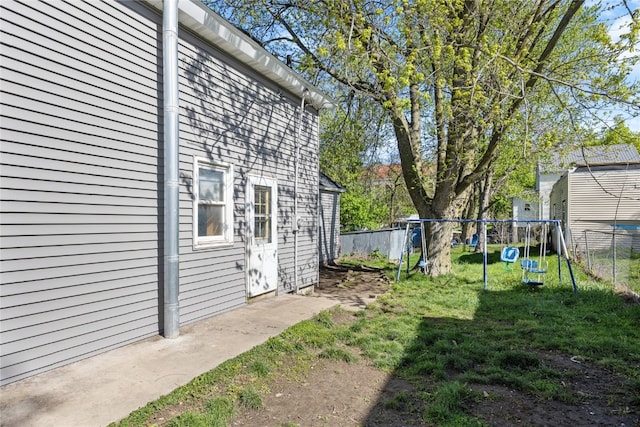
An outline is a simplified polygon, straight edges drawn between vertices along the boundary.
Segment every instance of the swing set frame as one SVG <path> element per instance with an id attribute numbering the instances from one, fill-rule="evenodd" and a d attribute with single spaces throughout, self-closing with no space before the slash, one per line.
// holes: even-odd
<path id="1" fill-rule="evenodd" d="M 572 284 L 574 293 L 577 294 L 578 290 L 573 272 L 569 255 L 563 233 L 560 220 L 517 220 L 513 219 L 503 220 L 488 219 L 484 220 L 458 219 L 409 219 L 406 224 L 403 247 L 407 249 L 407 273 L 409 273 L 410 266 L 408 261 L 409 251 L 409 243 L 411 239 L 410 232 L 415 225 L 419 225 L 421 230 L 421 243 L 422 255 L 425 265 L 428 265 L 428 256 L 426 236 L 424 228 L 425 224 L 446 222 L 457 223 L 475 223 L 481 226 L 481 232 L 483 236 L 482 252 L 483 254 L 483 272 L 484 290 L 488 290 L 488 275 L 487 224 L 505 224 L 503 223 L 527 224 L 528 242 L 530 246 L 530 231 L 531 224 L 543 224 L 547 227 L 551 226 L 555 228 L 560 246 L 557 251 L 558 261 L 558 279 L 562 281 L 561 259 L 563 255 L 566 261 Z M 402 251 L 396 277 L 396 281 L 400 280 L 404 256 L 404 251 Z M 541 274 L 545 274 L 539 269 L 543 266 L 538 266 L 538 270 Z M 527 257 L 529 254 L 528 248 L 525 246 Z M 525 261 L 524 257 L 521 261 L 521 264 Z M 539 281 L 534 284 L 541 284 Z"/>

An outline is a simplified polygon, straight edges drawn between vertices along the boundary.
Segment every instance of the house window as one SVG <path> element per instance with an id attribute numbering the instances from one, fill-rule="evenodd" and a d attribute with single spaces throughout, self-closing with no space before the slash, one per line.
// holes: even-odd
<path id="1" fill-rule="evenodd" d="M 272 221 L 271 202 L 271 187 L 256 185 L 254 191 L 254 204 L 255 208 L 254 223 L 254 236 L 257 241 L 265 243 L 271 243 L 271 225 Z"/>
<path id="2" fill-rule="evenodd" d="M 529 203 L 525 203 L 524 208 L 525 211 L 531 211 L 531 204 Z"/>
<path id="3" fill-rule="evenodd" d="M 233 243 L 233 212 L 232 208 L 233 182 L 233 173 L 231 165 L 217 164 L 211 163 L 201 159 L 196 159 L 194 163 L 194 242 L 195 246 L 209 246 L 224 243 Z"/>

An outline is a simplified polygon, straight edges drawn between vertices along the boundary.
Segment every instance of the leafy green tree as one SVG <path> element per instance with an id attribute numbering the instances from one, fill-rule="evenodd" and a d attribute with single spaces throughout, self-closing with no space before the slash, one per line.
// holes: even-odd
<path id="1" fill-rule="evenodd" d="M 636 43 L 640 24 L 634 11 L 629 31 L 614 43 L 608 36 L 606 25 L 598 20 L 600 12 L 612 5 L 602 4 L 586 7 L 583 0 L 399 0 L 388 2 L 369 0 L 289 0 L 226 0 L 236 21 L 266 43 L 273 52 L 293 55 L 295 67 L 319 86 L 339 85 L 361 94 L 385 111 L 396 142 L 405 181 L 413 203 L 422 218 L 457 218 L 466 206 L 473 187 L 500 172 L 496 165 L 501 153 L 517 141 L 512 135 L 515 128 L 526 129 L 526 116 L 536 106 L 543 112 L 553 98 L 552 109 L 559 107 L 577 129 L 589 116 L 584 112 L 622 102 L 630 108 L 638 108 L 638 90 L 625 81 L 632 58 L 624 55 Z M 451 271 L 450 252 L 451 222 L 431 226 L 429 244 L 432 276 Z M 434 189 L 430 188 L 424 165 L 433 161 L 437 166 Z M 532 140 L 525 152 L 537 151 L 537 141 Z"/>
<path id="2" fill-rule="evenodd" d="M 347 189 L 346 193 L 342 193 L 340 201 L 341 207 L 341 225 L 345 231 L 352 231 L 364 229 L 378 229 L 383 223 L 386 211 L 386 205 L 382 204 L 378 201 L 369 197 L 367 193 L 363 190 L 361 186 L 357 185 Z"/>
<path id="3" fill-rule="evenodd" d="M 598 145 L 628 144 L 634 145 L 640 154 L 640 132 L 635 132 L 631 131 L 621 118 L 617 117 L 612 126 L 605 128 L 600 137 L 596 140 Z"/>
<path id="4" fill-rule="evenodd" d="M 374 192 L 374 197 L 379 200 L 382 205 L 386 206 L 384 221 L 386 225 L 390 226 L 400 218 L 415 213 L 415 208 L 412 203 L 403 178 L 402 172 L 398 164 L 381 165 L 382 171 L 386 171 L 386 175 L 380 180 L 378 185 L 370 185 Z"/>
<path id="5" fill-rule="evenodd" d="M 390 188 L 383 185 L 376 185 L 375 178 L 370 175 L 371 166 L 376 160 L 376 148 L 382 143 L 385 121 L 380 109 L 351 93 L 350 101 L 346 110 L 340 109 L 327 112 L 321 116 L 320 153 L 320 170 L 347 188 L 347 192 L 341 198 L 341 224 L 345 230 L 374 229 L 388 223 L 387 209 L 398 201 L 389 204 L 390 200 L 401 192 L 396 185 Z"/>
<path id="6" fill-rule="evenodd" d="M 363 158 L 366 147 L 366 143 L 362 136 L 362 130 L 359 122 L 353 120 L 346 116 L 342 110 L 336 110 L 336 114 L 331 116 L 326 114 L 321 117 L 322 130 L 320 136 L 320 170 L 342 185 L 346 187 L 357 181 L 363 170 Z"/>
<path id="7" fill-rule="evenodd" d="M 512 201 L 514 197 L 522 198 L 530 195 L 532 203 L 536 201 L 533 195 L 536 183 L 536 167 L 539 158 L 548 156 L 557 151 L 573 147 L 580 141 L 578 129 L 573 126 L 569 117 L 562 112 L 562 105 L 552 101 L 545 104 L 543 108 L 529 108 L 526 117 L 521 115 L 507 134 L 496 159 L 488 168 L 475 193 L 478 219 L 498 218 L 503 220 L 512 216 Z M 545 90 L 539 90 L 535 97 L 548 96 Z M 482 246 L 482 234 L 480 234 L 480 240 L 476 250 L 480 250 Z M 469 235 L 463 233 L 465 238 Z"/>

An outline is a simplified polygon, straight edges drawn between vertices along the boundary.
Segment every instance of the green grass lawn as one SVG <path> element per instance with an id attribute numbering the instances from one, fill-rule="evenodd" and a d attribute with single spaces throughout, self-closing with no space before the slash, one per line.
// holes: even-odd
<path id="1" fill-rule="evenodd" d="M 508 271 L 499 259 L 499 246 L 490 247 L 488 291 L 483 290 L 482 255 L 455 249 L 453 253 L 454 274 L 433 279 L 418 273 L 406 274 L 372 305 L 357 314 L 354 322 L 338 325 L 333 322 L 331 312 L 324 312 L 312 319 L 293 326 L 279 336 L 195 379 L 187 385 L 133 413 L 116 426 L 147 425 L 154 415 L 180 403 L 186 410 L 166 423 L 173 426 L 226 425 L 237 406 L 256 408 L 261 406 L 261 393 L 268 392 L 268 380 L 271 375 L 303 376 L 312 360 L 319 357 L 347 361 L 353 360 L 356 353 L 368 358 L 380 369 L 391 372 L 417 385 L 419 391 L 412 398 L 422 399 L 422 420 L 429 425 L 480 425 L 465 412 L 465 402 L 475 398 L 465 383 L 502 385 L 518 390 L 540 399 L 574 402 L 580 399 L 565 386 L 566 372 L 550 369 L 543 361 L 541 355 L 550 352 L 567 355 L 579 360 L 595 364 L 628 379 L 622 394 L 633 405 L 640 405 L 640 305 L 630 303 L 611 291 L 611 285 L 592 280 L 575 268 L 579 291 L 575 295 L 563 260 L 562 267 L 563 282 L 559 280 L 557 258 L 549 257 L 549 272 L 542 287 L 532 288 L 522 283 L 519 265 Z M 395 277 L 397 267 L 387 264 L 385 268 L 390 277 Z M 401 404 L 406 395 L 399 395 L 388 405 Z"/>
<path id="2" fill-rule="evenodd" d="M 640 305 L 627 303 L 611 291 L 611 284 L 591 280 L 578 268 L 574 268 L 579 293 L 574 294 L 566 262 L 561 260 L 562 282 L 559 278 L 557 256 L 547 257 L 549 266 L 543 287 L 531 287 L 521 282 L 521 269 L 516 265 L 509 272 L 499 260 L 500 247 L 489 247 L 488 291 L 483 290 L 482 254 L 464 252 L 462 248 L 455 249 L 453 255 L 455 275 L 429 279 L 418 273 L 400 275 L 403 280 L 395 285 L 394 291 L 384 296 L 380 302 L 382 313 L 366 321 L 367 336 L 355 340 L 380 367 L 393 369 L 396 374 L 416 379 L 425 375 L 443 381 L 442 387 L 450 387 L 451 370 L 459 372 L 455 382 L 491 383 L 511 386 L 545 399 L 571 400 L 562 386 L 562 375 L 544 370 L 537 353 L 547 351 L 561 352 L 583 360 L 588 360 L 630 379 L 631 395 L 640 396 Z"/>
<path id="3" fill-rule="evenodd" d="M 618 288 L 630 291 L 640 295 L 640 253 L 635 253 L 632 251 L 618 251 L 615 267 L 616 273 L 616 284 Z M 610 251 L 598 252 L 593 250 L 590 261 L 593 275 L 606 278 L 613 281 L 613 253 Z"/>

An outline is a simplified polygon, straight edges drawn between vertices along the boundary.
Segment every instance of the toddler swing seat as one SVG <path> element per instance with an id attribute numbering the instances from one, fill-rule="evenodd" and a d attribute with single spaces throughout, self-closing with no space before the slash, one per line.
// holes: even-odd
<path id="1" fill-rule="evenodd" d="M 546 274 L 546 269 L 539 268 L 539 264 L 537 261 L 529 259 L 521 259 L 521 267 L 523 271 L 523 275 L 522 282 L 529 285 L 534 286 L 540 286 L 544 285 L 544 274 Z M 535 278 L 530 277 L 530 275 L 535 275 Z"/>
<path id="2" fill-rule="evenodd" d="M 531 234 L 531 226 L 529 222 L 527 225 L 525 240 L 524 256 L 520 263 L 522 270 L 522 283 L 533 286 L 540 286 L 544 285 L 544 280 L 548 267 L 548 262 L 546 259 L 546 238 L 547 224 L 544 223 L 543 227 L 541 247 L 538 261 L 530 258 Z"/>

